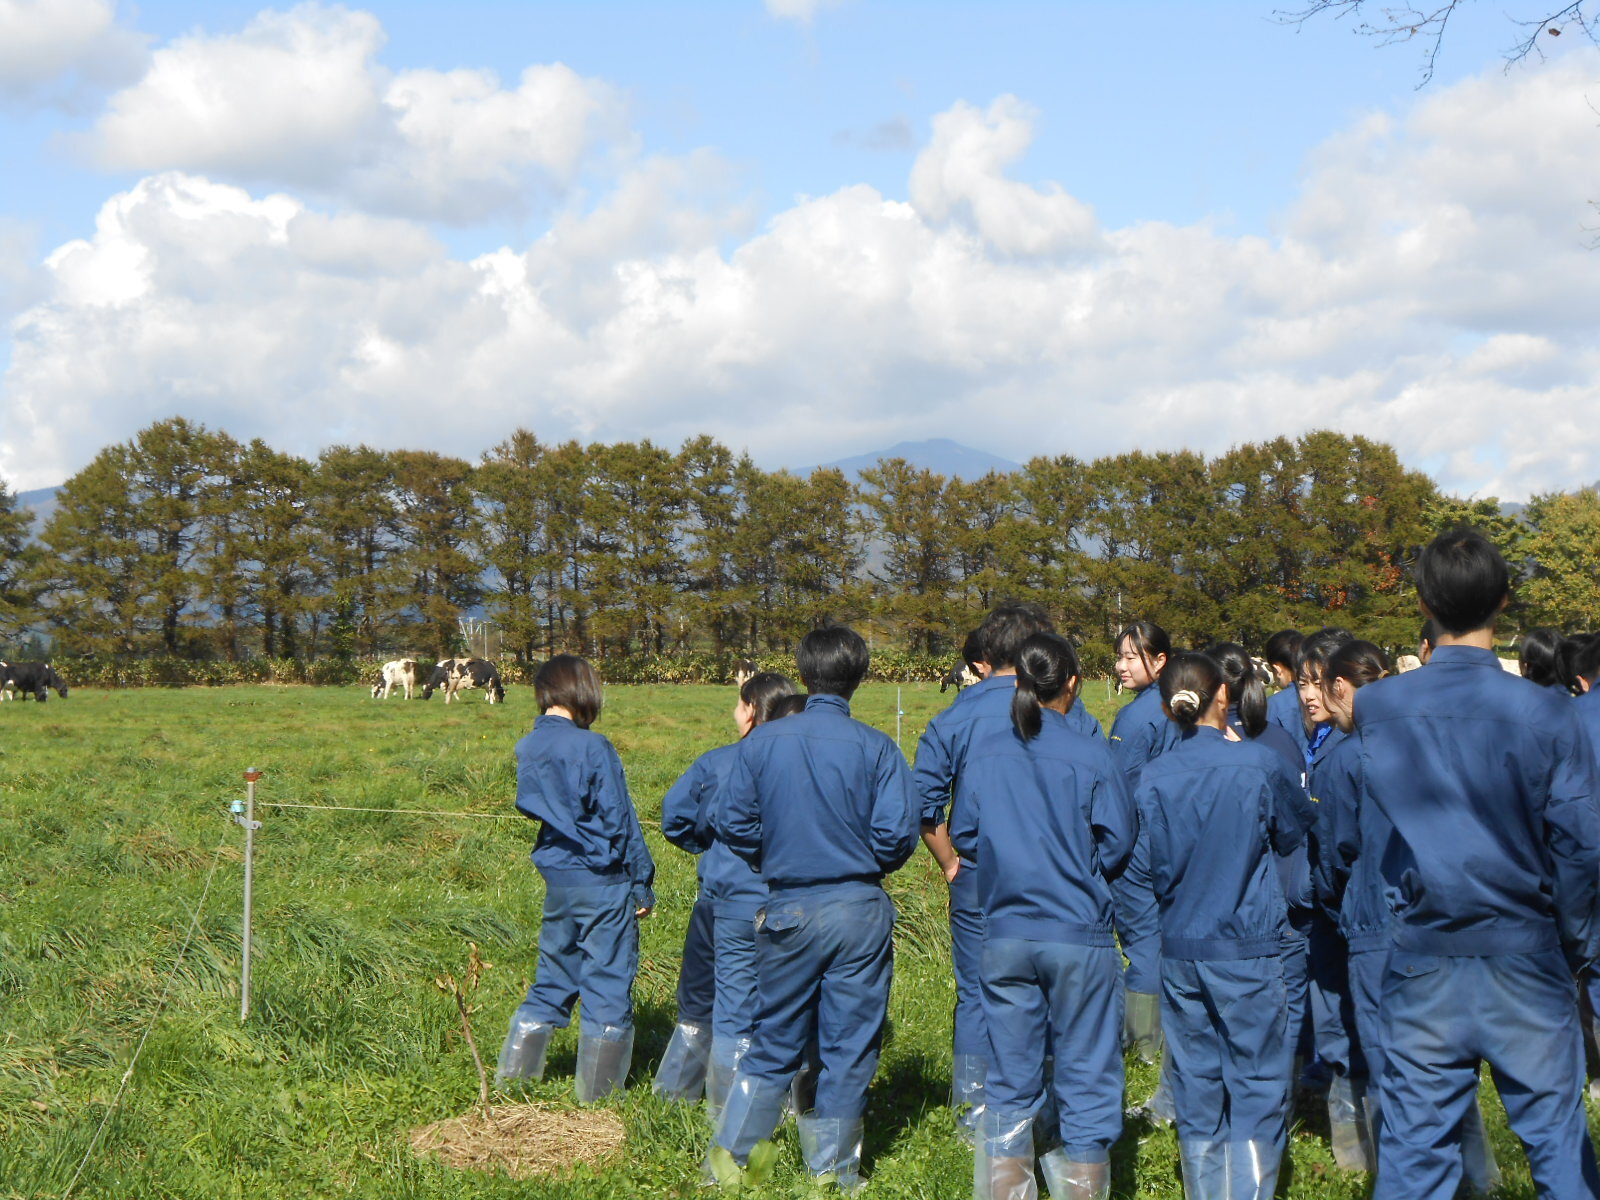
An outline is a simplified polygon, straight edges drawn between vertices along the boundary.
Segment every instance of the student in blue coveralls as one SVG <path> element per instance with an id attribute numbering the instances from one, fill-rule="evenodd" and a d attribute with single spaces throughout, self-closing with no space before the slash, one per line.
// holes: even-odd
<path id="1" fill-rule="evenodd" d="M 680 996 L 690 971 L 704 971 L 712 977 L 712 1012 L 702 1024 L 686 1024 L 680 1007 L 678 1024 L 659 1068 L 654 1091 L 674 1099 L 695 1099 L 697 1089 L 678 1086 L 696 1075 L 703 1081 L 709 1116 L 715 1126 L 739 1060 L 747 1048 L 755 1021 L 755 916 L 767 897 L 759 873 L 713 838 L 709 824 L 709 808 L 732 760 L 736 744 L 718 747 L 700 756 L 666 794 L 662 804 L 662 834 L 677 847 L 699 856 L 697 910 L 703 906 L 712 912 L 711 962 L 694 961 L 686 953 L 680 968 Z M 741 739 L 770 719 L 781 701 L 796 694 L 794 684 L 783 674 L 762 671 L 743 682 L 732 715 Z"/>
<path id="2" fill-rule="evenodd" d="M 1269 697 L 1267 720 L 1298 741 L 1304 738 L 1304 722 L 1300 708 L 1296 677 L 1298 653 L 1305 636 L 1296 630 L 1280 630 L 1268 638 L 1263 649 L 1263 657 L 1273 674 L 1278 690 Z"/>
<path id="3" fill-rule="evenodd" d="M 1308 1028 L 1309 984 L 1309 931 L 1316 911 L 1308 839 L 1289 854 L 1277 858 L 1276 863 L 1287 906 L 1287 920 L 1282 951 L 1290 1049 L 1296 1066 L 1291 1078 L 1297 1078 L 1304 1050 L 1311 1046 Z M 1230 698 L 1227 726 L 1239 737 L 1251 739 L 1275 751 L 1303 788 L 1308 788 L 1308 768 L 1301 748 L 1304 743 L 1297 690 L 1291 685 L 1286 691 L 1293 701 L 1294 724 L 1292 733 L 1269 719 L 1266 690 L 1246 649 L 1235 643 L 1218 643 L 1204 650 L 1220 667 Z M 1292 643 L 1296 653 L 1303 637 L 1293 632 Z"/>
<path id="4" fill-rule="evenodd" d="M 1379 1019 L 1379 999 L 1392 945 L 1391 916 L 1376 862 L 1360 857 L 1362 809 L 1362 774 L 1359 739 L 1347 737 L 1337 745 L 1318 774 L 1317 886 L 1325 911 L 1334 916 L 1347 946 L 1348 979 L 1356 1031 L 1370 1082 L 1361 1100 L 1366 1150 L 1375 1150 L 1376 1131 L 1381 1127 L 1381 1083 L 1384 1060 Z M 1323 670 L 1323 707 L 1338 730 L 1347 735 L 1353 731 L 1355 692 L 1391 674 L 1386 656 L 1374 644 L 1357 639 L 1334 650 Z M 1480 1108 L 1475 1104 L 1468 1107 L 1462 1142 L 1465 1175 L 1475 1191 L 1486 1193 L 1499 1184 L 1499 1169 L 1486 1136 Z"/>
<path id="5" fill-rule="evenodd" d="M 1596 754 L 1600 757 L 1600 635 L 1590 634 L 1576 638 L 1569 662 L 1570 682 L 1576 697 L 1574 708 Z M 1580 980 L 1582 989 L 1584 1032 L 1591 1063 L 1600 1063 L 1600 962 L 1586 968 Z M 1600 1104 L 1600 1078 L 1592 1078 L 1589 1084 L 1589 1097 Z"/>
<path id="6" fill-rule="evenodd" d="M 1132 874 L 1148 874 L 1160 910 L 1162 1018 L 1171 1073 L 1185 1195 L 1191 1200 L 1266 1200 L 1273 1192 L 1285 1141 L 1292 1055 L 1287 1041 L 1281 951 L 1286 906 L 1273 857 L 1293 851 L 1315 818 L 1311 802 L 1281 756 L 1258 741 L 1226 739 L 1229 693 L 1217 664 L 1201 653 L 1174 654 L 1159 682 L 1164 706 L 1183 739 L 1145 768 L 1135 795 L 1142 828 Z"/>
<path id="7" fill-rule="evenodd" d="M 1361 1053 L 1348 977 L 1347 948 L 1334 919 L 1318 907 L 1309 928 L 1309 1026 L 1314 1057 L 1309 1084 L 1325 1088 L 1331 1145 L 1337 1164 L 1344 1169 L 1370 1171 L 1375 1167 L 1370 1141 L 1363 1141 L 1364 1125 L 1361 1100 L 1369 1073 Z M 1309 732 L 1304 747 L 1312 797 L 1318 797 L 1321 777 L 1329 760 L 1347 736 L 1335 725 L 1324 701 L 1324 675 L 1329 658 L 1341 647 L 1355 640 L 1349 630 L 1330 626 L 1305 637 L 1298 660 L 1297 681 Z"/>
<path id="8" fill-rule="evenodd" d="M 963 861 L 950 842 L 947 816 L 971 740 L 981 732 L 1005 731 L 1011 727 L 1010 708 L 1015 686 L 1015 657 L 1022 643 L 1035 633 L 1054 631 L 1045 610 L 1034 604 L 1014 603 L 1000 606 L 987 617 L 975 634 L 984 679 L 966 688 L 948 708 L 933 718 L 920 740 L 915 757 L 914 780 L 920 806 L 922 837 L 944 874 L 950 888 L 950 921 L 956 996 L 953 1025 L 952 1099 L 964 1137 L 975 1131 L 983 1107 L 988 1048 L 979 980 L 979 960 L 983 939 L 983 916 L 971 861 Z M 1102 737 L 1098 722 L 1079 705 L 1066 717 L 1074 729 Z"/>
<path id="9" fill-rule="evenodd" d="M 575 1087 L 578 1100 L 587 1103 L 623 1086 L 631 1062 L 634 1034 L 631 990 L 640 958 L 638 920 L 648 915 L 655 903 L 652 887 L 654 870 L 617 753 L 606 738 L 589 728 L 602 710 L 601 682 L 590 663 L 573 655 L 557 655 L 540 668 L 533 681 L 540 712 L 532 731 L 517 743 L 517 810 L 541 823 L 531 858 L 546 887 L 534 981 L 513 1017 L 496 1073 L 498 1077 L 541 1079 L 552 1030 L 568 1025 L 575 1001 L 583 1001 Z"/>
<path id="10" fill-rule="evenodd" d="M 809 1040 L 816 1040 L 820 1062 L 813 1110 L 797 1118 L 807 1170 L 850 1189 L 858 1184 L 866 1090 L 876 1069 L 891 982 L 894 906 L 882 888 L 882 877 L 903 865 L 917 844 L 918 822 L 907 763 L 891 738 L 849 717 L 849 701 L 868 669 L 866 643 L 849 628 L 831 627 L 807 633 L 798 650 L 797 666 L 810 695 L 804 712 L 758 727 L 740 744 L 713 808 L 712 825 L 717 838 L 758 869 L 770 895 L 756 920 L 758 1018 L 752 1042 L 738 1068 L 714 1141 L 742 1166 L 757 1142 L 771 1136 L 783 1115 L 785 1100 Z"/>
<path id="11" fill-rule="evenodd" d="M 1157 683 L 1172 651 L 1169 635 L 1151 621 L 1138 621 L 1124 629 L 1117 638 L 1115 668 L 1122 687 L 1134 690 L 1135 698 L 1116 713 L 1108 741 L 1131 792 L 1136 789 L 1145 765 L 1178 742 L 1178 728 L 1164 715 Z M 1124 977 L 1126 990 L 1125 1041 L 1148 1063 L 1159 1058 L 1162 1038 L 1158 1003 L 1160 937 L 1154 897 L 1132 875 L 1126 874 L 1113 883 L 1117 932 L 1127 963 Z M 1151 1115 L 1163 1120 L 1170 1119 L 1170 1100 L 1164 1071 L 1157 1092 L 1147 1107 Z"/>
<path id="12" fill-rule="evenodd" d="M 1034 1135 L 1048 1089 L 1055 1096 L 1058 1126 L 1043 1139 L 1062 1143 L 1039 1159 L 1052 1196 L 1060 1200 L 1105 1200 L 1110 1188 L 1109 1150 L 1122 1130 L 1121 965 L 1114 939 L 1109 875 L 1119 871 L 1134 847 L 1138 822 L 1126 785 L 1102 738 L 1074 731 L 1067 720 L 1079 687 L 1079 661 L 1070 643 L 1052 632 L 1030 636 L 1016 653 L 1011 728 L 979 731 L 969 743 L 949 826 L 952 841 L 975 876 L 985 927 L 980 966 L 982 1001 L 990 1047 L 987 1100 L 977 1143 L 974 1196 L 979 1200 L 1031 1200 L 1035 1196 Z M 1046 1078 L 1046 1047 L 1053 1048 L 1053 1069 Z"/>
<path id="13" fill-rule="evenodd" d="M 1362 753 L 1364 822 L 1359 856 L 1375 858 L 1394 917 L 1394 945 L 1380 1000 L 1380 1036 L 1385 1056 L 1376 1200 L 1450 1200 L 1461 1176 L 1460 1130 L 1475 1095 L 1478 1062 L 1491 1064 L 1511 1127 L 1523 1141 L 1539 1197 L 1600 1197 L 1600 1176 L 1585 1120 L 1581 1039 L 1573 977 L 1596 957 L 1596 902 L 1600 871 L 1600 814 L 1596 814 L 1596 764 L 1571 701 L 1504 673 L 1493 651 L 1494 623 L 1509 599 L 1509 574 L 1499 551 L 1478 531 L 1464 528 L 1442 535 L 1423 550 L 1414 568 L 1419 600 L 1440 631 L 1429 665 L 1360 692 L 1353 717 Z"/>

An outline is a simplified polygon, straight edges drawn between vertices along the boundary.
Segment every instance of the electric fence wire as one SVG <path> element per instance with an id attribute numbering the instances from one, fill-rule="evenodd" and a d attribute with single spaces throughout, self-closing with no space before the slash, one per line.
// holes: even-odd
<path id="1" fill-rule="evenodd" d="M 264 807 L 326 811 L 417 815 L 439 817 L 493 819 L 527 820 L 523 814 L 467 812 L 452 812 L 399 808 L 385 808 L 358 806 L 319 805 L 289 802 L 257 801 L 257 807 Z"/>
<path id="2" fill-rule="evenodd" d="M 139 1039 L 132 1057 L 122 1076 L 116 1093 L 107 1109 L 91 1142 L 66 1189 L 62 1194 L 62 1200 L 70 1200 L 84 1171 L 91 1160 L 111 1119 L 118 1110 L 140 1056 L 150 1035 L 163 1013 L 174 982 L 193 941 L 207 897 L 228 840 L 226 831 L 215 852 L 199 899 L 193 911 L 189 927 L 149 1023 Z"/>

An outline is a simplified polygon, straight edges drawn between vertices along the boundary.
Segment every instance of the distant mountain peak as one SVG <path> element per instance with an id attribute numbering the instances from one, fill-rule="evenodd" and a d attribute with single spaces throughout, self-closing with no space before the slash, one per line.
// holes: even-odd
<path id="1" fill-rule="evenodd" d="M 919 468 L 944 476 L 972 480 L 991 472 L 1010 473 L 1020 469 L 1020 464 L 990 453 L 972 448 L 947 438 L 935 438 L 919 441 L 904 441 L 880 450 L 876 450 L 821 464 L 824 468 L 833 468 L 852 478 L 861 471 L 876 466 L 880 460 L 900 458 Z M 800 470 L 798 474 L 808 474 L 814 467 Z"/>

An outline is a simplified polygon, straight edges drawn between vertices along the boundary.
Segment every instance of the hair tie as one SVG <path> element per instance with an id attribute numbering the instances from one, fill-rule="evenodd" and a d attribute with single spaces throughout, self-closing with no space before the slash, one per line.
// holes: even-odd
<path id="1" fill-rule="evenodd" d="M 1175 710 L 1182 706 L 1186 706 L 1196 711 L 1200 710 L 1201 704 L 1200 696 L 1192 689 L 1183 689 L 1174 694 L 1169 702 L 1169 706 Z"/>

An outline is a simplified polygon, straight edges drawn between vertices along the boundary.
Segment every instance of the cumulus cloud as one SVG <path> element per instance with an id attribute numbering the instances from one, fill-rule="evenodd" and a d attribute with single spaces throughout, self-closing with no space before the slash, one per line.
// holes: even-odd
<path id="1" fill-rule="evenodd" d="M 264 11 L 238 34 L 186 36 L 156 51 L 143 78 L 112 97 L 86 143 L 93 159 L 106 168 L 140 171 L 181 170 L 238 182 L 288 187 L 354 204 L 369 211 L 466 224 L 498 213 L 524 211 L 571 189 L 589 156 L 627 145 L 624 105 L 615 88 L 558 64 L 530 66 L 512 88 L 487 70 L 386 70 L 377 59 L 385 41 L 381 23 L 370 13 L 305 4 L 286 12 Z"/>
<path id="2" fill-rule="evenodd" d="M 17 318 L 0 435 L 0 474 L 24 488 L 59 482 L 107 443 L 174 412 L 307 454 L 335 441 L 432 446 L 471 456 L 522 423 L 545 437 L 678 439 L 706 431 L 772 465 L 814 462 L 904 439 L 944 435 L 1013 456 L 1189 447 L 1207 452 L 1323 426 L 1385 439 L 1451 489 L 1515 498 L 1600 478 L 1600 447 L 1587 427 L 1600 399 L 1600 276 L 1583 227 L 1600 182 L 1587 90 L 1600 58 L 1590 54 L 1534 72 L 1490 75 L 1429 96 L 1402 118 L 1364 121 L 1323 147 L 1307 166 L 1303 191 L 1269 239 L 1157 222 L 1105 229 L 1065 187 L 1013 179 L 1035 117 L 1012 97 L 939 115 L 900 200 L 859 184 L 795 203 L 758 229 L 735 175 L 712 155 L 639 160 L 597 204 L 563 213 L 536 243 L 458 262 L 414 221 L 328 214 L 289 194 L 260 194 L 193 175 L 156 175 L 105 204 L 94 233 L 47 259 L 48 295 Z"/>
<path id="3" fill-rule="evenodd" d="M 145 63 L 147 37 L 118 24 L 115 0 L 0 0 L 0 100 L 46 104 L 74 110 L 102 89 L 119 86 L 137 78 Z"/>

